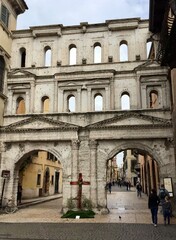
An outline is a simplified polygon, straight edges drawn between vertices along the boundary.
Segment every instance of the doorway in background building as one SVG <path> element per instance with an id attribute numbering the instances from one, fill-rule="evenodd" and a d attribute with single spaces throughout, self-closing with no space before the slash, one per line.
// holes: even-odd
<path id="1" fill-rule="evenodd" d="M 45 172 L 44 179 L 44 194 L 47 195 L 49 194 L 49 185 L 50 175 L 49 168 L 47 168 Z"/>
<path id="2" fill-rule="evenodd" d="M 59 177 L 60 173 L 56 171 L 55 174 L 55 193 L 58 193 L 59 191 Z"/>

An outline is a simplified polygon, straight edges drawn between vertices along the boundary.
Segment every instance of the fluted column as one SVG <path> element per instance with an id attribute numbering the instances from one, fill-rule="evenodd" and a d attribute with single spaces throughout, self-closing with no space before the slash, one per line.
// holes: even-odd
<path id="1" fill-rule="evenodd" d="M 76 111 L 80 112 L 81 110 L 81 89 L 78 89 L 77 92 L 77 105 L 76 103 L 77 107 Z"/>
<path id="2" fill-rule="evenodd" d="M 53 108 L 54 112 L 58 112 L 58 87 L 57 80 L 55 80 L 54 85 L 54 110 Z"/>
<path id="3" fill-rule="evenodd" d="M 112 110 L 116 110 L 115 107 L 115 100 L 114 102 L 115 98 L 114 100 L 115 92 L 114 94 L 115 89 L 114 84 L 114 79 L 113 76 L 110 80 L 110 109 Z"/>
<path id="4" fill-rule="evenodd" d="M 78 179 L 78 170 L 79 154 L 78 156 L 79 152 L 79 147 L 80 143 L 79 140 L 75 139 L 76 140 L 72 140 L 72 155 L 71 172 L 71 181 L 77 181 Z M 72 197 L 76 197 L 77 195 L 78 187 L 73 185 L 71 187 L 71 195 Z"/>
<path id="5" fill-rule="evenodd" d="M 147 167 L 146 156 L 144 156 L 144 166 L 143 164 L 144 170 L 144 193 L 148 194 L 147 193 Z"/>
<path id="6" fill-rule="evenodd" d="M 9 102 L 8 100 L 9 104 L 8 102 L 7 114 L 12 114 L 10 113 L 14 114 L 16 113 L 15 110 L 15 106 L 13 104 L 13 95 L 12 91 L 9 91 L 9 99 L 8 97 Z"/>
<path id="7" fill-rule="evenodd" d="M 92 111 L 92 107 L 91 96 L 91 89 L 88 88 L 87 93 L 88 91 L 88 99 L 87 104 L 88 104 L 87 108 L 88 112 Z"/>
<path id="8" fill-rule="evenodd" d="M 72 140 L 72 172 L 71 170 L 72 174 L 71 173 L 72 177 L 72 180 L 75 181 L 77 180 L 78 176 L 78 171 L 79 155 L 79 149 L 80 141 L 75 139 L 76 140 Z"/>
<path id="9" fill-rule="evenodd" d="M 110 96 L 109 89 L 107 86 L 105 89 L 105 103 L 103 109 L 103 110 L 107 110 L 110 109 Z"/>
<path id="10" fill-rule="evenodd" d="M 149 161 L 149 166 L 150 176 L 150 180 L 151 186 L 150 186 L 152 190 L 154 187 L 154 179 L 153 172 L 152 167 L 153 169 L 152 162 L 153 161 L 148 155 Z"/>
<path id="11" fill-rule="evenodd" d="M 58 104 L 57 111 L 60 112 L 64 112 L 65 108 L 64 110 L 64 91 L 60 89 L 58 92 L 58 101 L 57 106 Z"/>
<path id="12" fill-rule="evenodd" d="M 93 140 L 91 140 L 89 141 L 90 153 L 90 168 L 91 172 L 90 176 L 91 192 L 91 199 L 93 203 L 93 205 L 94 203 L 96 207 L 97 205 L 98 200 L 97 197 L 97 145 L 98 145 L 97 141 Z"/>
<path id="13" fill-rule="evenodd" d="M 31 107 L 29 103 L 32 102 L 30 100 L 29 93 L 27 90 L 26 94 L 25 105 L 25 112 L 26 114 L 31 113 L 32 113 L 32 109 L 33 111 L 32 107 L 32 105 Z"/>
<path id="14" fill-rule="evenodd" d="M 33 82 L 31 82 L 31 88 L 30 101 L 29 99 L 30 103 L 30 107 L 29 111 L 30 113 L 34 113 L 34 106 L 35 92 L 35 83 Z M 41 112 L 41 109 L 40 110 Z"/>
<path id="15" fill-rule="evenodd" d="M 159 178 L 158 165 L 156 161 L 154 162 L 155 168 L 155 175 L 156 183 L 156 187 L 157 193 L 160 185 Z"/>

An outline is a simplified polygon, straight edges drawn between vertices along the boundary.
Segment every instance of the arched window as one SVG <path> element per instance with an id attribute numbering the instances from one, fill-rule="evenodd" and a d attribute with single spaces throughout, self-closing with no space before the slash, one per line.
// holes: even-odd
<path id="1" fill-rule="evenodd" d="M 150 54 L 152 43 L 151 41 L 148 41 L 146 45 L 147 59 L 150 57 Z"/>
<path id="2" fill-rule="evenodd" d="M 101 94 L 96 94 L 94 98 L 94 103 L 95 111 L 102 111 L 103 109 L 103 98 Z"/>
<path id="3" fill-rule="evenodd" d="M 95 43 L 94 46 L 94 63 L 101 63 L 101 44 L 99 43 Z"/>
<path id="4" fill-rule="evenodd" d="M 70 112 L 75 112 L 75 96 L 74 95 L 70 95 L 69 97 L 68 95 L 67 106 L 67 110 Z"/>
<path id="5" fill-rule="evenodd" d="M 128 93 L 127 92 L 123 92 L 125 93 L 122 93 L 121 98 L 121 109 L 124 110 L 129 110 L 130 108 L 130 97 Z"/>
<path id="6" fill-rule="evenodd" d="M 51 66 L 51 48 L 48 46 L 44 48 L 44 66 Z"/>
<path id="7" fill-rule="evenodd" d="M 21 66 L 21 67 L 25 67 L 26 65 L 26 49 L 25 48 L 21 48 L 20 50 L 21 64 L 20 62 Z"/>
<path id="8" fill-rule="evenodd" d="M 21 97 L 19 97 L 16 102 L 16 114 L 25 114 L 25 110 L 26 112 L 25 107 L 25 102 L 23 98 Z"/>
<path id="9" fill-rule="evenodd" d="M 158 92 L 154 90 L 150 92 L 150 108 L 158 108 L 159 103 L 158 100 Z"/>
<path id="10" fill-rule="evenodd" d="M 45 95 L 42 99 L 42 112 L 44 113 L 48 113 L 49 111 L 49 98 L 46 96 Z"/>
<path id="11" fill-rule="evenodd" d="M 123 61 L 128 61 L 128 46 L 126 41 L 121 41 L 120 44 L 120 59 L 121 63 Z"/>
<path id="12" fill-rule="evenodd" d="M 1 55 L 0 58 L 0 92 L 2 92 L 3 91 L 4 79 L 5 66 L 5 62 L 3 57 Z"/>
<path id="13" fill-rule="evenodd" d="M 75 65 L 77 62 L 77 49 L 75 45 L 70 45 L 69 50 L 69 64 L 71 65 Z"/>

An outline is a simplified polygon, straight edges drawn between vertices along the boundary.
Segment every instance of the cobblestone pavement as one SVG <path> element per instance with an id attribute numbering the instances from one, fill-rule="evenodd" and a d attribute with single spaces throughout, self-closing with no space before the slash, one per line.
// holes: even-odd
<path id="1" fill-rule="evenodd" d="M 160 226 L 158 227 L 154 227 L 148 224 L 131 224 L 121 223 L 119 224 L 113 223 L 67 223 L 69 224 L 61 223 L 14 223 L 0 223 L 0 239 L 3 240 L 40 240 L 135 240 L 139 239 L 148 240 L 175 240 L 176 233 L 176 229 L 174 225 L 170 225 L 169 227 Z"/>
<path id="2" fill-rule="evenodd" d="M 131 189 L 131 191 L 127 191 L 123 188 L 120 189 L 116 186 L 112 188 L 112 193 L 107 193 L 107 205 L 110 211 L 109 215 L 102 215 L 96 214 L 95 218 L 89 219 L 62 219 L 61 209 L 62 198 L 53 200 L 48 202 L 42 203 L 25 208 L 21 209 L 13 214 L 6 214 L 0 215 L 0 222 L 3 223 L 35 223 L 81 223 L 130 223 L 147 224 L 151 224 L 151 218 L 149 209 L 147 207 L 147 196 L 143 194 L 141 198 L 137 198 L 135 189 Z M 158 223 L 163 225 L 163 217 L 160 212 L 158 215 Z M 172 218 L 171 221 L 172 224 L 176 224 L 176 218 Z M 121 216 L 121 218 L 118 217 Z"/>
<path id="3" fill-rule="evenodd" d="M 107 204 L 110 211 L 109 215 L 97 215 L 92 219 L 61 219 L 62 214 L 60 212 L 61 208 L 62 198 L 57 199 L 35 205 L 31 205 L 30 207 L 20 209 L 20 210 L 13 214 L 6 214 L 0 215 L 0 240 L 80 240 L 134 240 L 141 238 L 144 240 L 175 240 L 176 236 L 175 218 L 172 218 L 171 225 L 163 226 L 163 218 L 161 214 L 158 214 L 159 222 L 158 226 L 154 227 L 151 223 L 150 211 L 147 208 L 147 198 L 144 194 L 141 198 L 137 198 L 135 188 L 128 192 L 124 188 L 112 187 L 112 193 L 107 193 Z M 118 219 L 120 215 L 122 219 Z"/>

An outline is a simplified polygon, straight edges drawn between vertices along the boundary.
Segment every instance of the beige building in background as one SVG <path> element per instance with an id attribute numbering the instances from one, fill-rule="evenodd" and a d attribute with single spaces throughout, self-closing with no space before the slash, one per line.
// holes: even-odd
<path id="1" fill-rule="evenodd" d="M 138 176 L 137 175 L 135 171 L 135 165 L 137 164 L 137 160 L 135 156 L 133 155 L 132 150 L 127 150 L 125 151 L 124 152 L 124 157 L 123 161 L 124 165 L 124 180 L 130 182 L 132 186 L 135 186 L 137 181 Z"/>
<path id="2" fill-rule="evenodd" d="M 53 195 L 57 193 L 61 193 L 62 191 L 62 170 L 60 162 L 56 158 L 56 157 L 51 154 L 47 152 L 41 151 L 35 153 L 35 155 L 31 155 L 21 166 L 21 168 L 19 171 L 19 183 L 21 183 L 22 189 L 22 199 L 33 198 L 44 196 Z"/>
<path id="3" fill-rule="evenodd" d="M 17 20 L 18 15 L 24 13 L 28 8 L 24 0 L 0 0 L 0 126 L 2 126 L 3 122 L 4 104 L 7 98 L 7 73 L 10 68 L 11 61 L 12 41 L 12 30 L 16 30 Z"/>

